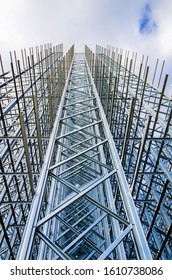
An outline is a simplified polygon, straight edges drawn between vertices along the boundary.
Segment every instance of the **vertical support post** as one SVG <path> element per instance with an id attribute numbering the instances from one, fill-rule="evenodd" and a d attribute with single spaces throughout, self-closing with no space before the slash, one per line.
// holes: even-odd
<path id="1" fill-rule="evenodd" d="M 31 189 L 32 197 L 34 196 L 34 189 L 33 180 L 31 167 L 29 155 L 27 140 L 25 131 L 25 127 L 24 123 L 23 116 L 20 112 L 19 115 L 21 127 L 21 130 L 22 134 L 24 147 L 26 159 L 27 166 L 29 178 L 30 185 Z"/>
<path id="2" fill-rule="evenodd" d="M 50 126 L 52 130 L 53 122 L 53 117 L 52 102 L 51 87 L 50 75 L 49 74 L 47 78 L 48 88 L 48 94 L 49 104 L 49 108 L 50 122 Z"/>
<path id="3" fill-rule="evenodd" d="M 140 149 L 139 150 L 139 154 L 137 160 L 135 171 L 132 183 L 131 189 L 131 193 L 133 194 L 135 186 L 136 180 L 137 180 L 137 176 L 138 174 L 141 161 L 144 149 L 145 149 L 145 145 L 147 138 L 148 133 L 150 124 L 151 122 L 151 116 L 148 116 L 148 119 L 144 133 L 141 143 Z"/>
<path id="4" fill-rule="evenodd" d="M 133 114 L 134 97 L 131 98 L 131 103 L 129 113 L 127 119 L 126 131 L 125 134 L 123 146 L 121 157 L 121 162 L 122 164 L 124 159 L 125 153 L 126 145 L 129 132 L 131 122 L 132 112 Z"/>
<path id="5" fill-rule="evenodd" d="M 40 162 L 42 165 L 43 161 L 43 154 L 42 150 L 41 135 L 40 125 L 39 118 L 39 111 L 37 101 L 36 95 L 33 95 L 33 99 L 35 114 L 36 127 L 37 133 L 38 142 L 38 146 L 40 158 Z"/>

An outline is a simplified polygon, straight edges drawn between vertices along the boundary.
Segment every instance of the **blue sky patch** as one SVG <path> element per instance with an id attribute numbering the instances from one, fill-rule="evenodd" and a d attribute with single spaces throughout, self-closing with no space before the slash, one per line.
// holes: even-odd
<path id="1" fill-rule="evenodd" d="M 143 9 L 142 15 L 139 23 L 139 32 L 142 34 L 149 34 L 155 32 L 157 28 L 157 24 L 153 19 L 152 15 L 152 11 L 151 6 L 147 3 L 146 3 Z"/>

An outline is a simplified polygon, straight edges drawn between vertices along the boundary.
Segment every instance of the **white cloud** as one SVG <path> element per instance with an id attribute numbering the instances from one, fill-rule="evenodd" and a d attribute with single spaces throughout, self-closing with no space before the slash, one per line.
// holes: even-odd
<path id="1" fill-rule="evenodd" d="M 172 59 L 172 55 L 171 51 L 172 47 L 172 19 L 171 15 L 172 5 L 172 1 L 166 0 L 139 0 L 135 1 L 131 0 L 42 0 L 0 0 L 1 15 L 0 20 L 0 37 L 1 39 L 0 52 L 6 52 L 10 50 L 52 42 L 54 45 L 63 42 L 65 51 L 74 43 L 76 44 L 76 51 L 83 51 L 85 42 L 94 50 L 96 43 L 105 46 L 110 45 L 132 51 L 137 51 L 140 56 L 144 53 L 150 56 L 150 61 L 155 60 L 158 56 L 161 60 L 165 59 L 170 62 L 167 68 L 170 72 L 170 63 Z M 149 34 L 141 34 L 139 31 L 139 25 L 146 2 L 151 8 L 151 18 L 149 23 L 157 23 L 156 31 Z"/>

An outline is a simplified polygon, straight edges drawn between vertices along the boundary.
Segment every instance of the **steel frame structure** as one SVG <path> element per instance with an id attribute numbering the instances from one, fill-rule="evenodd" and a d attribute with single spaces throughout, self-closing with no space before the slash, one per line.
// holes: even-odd
<path id="1" fill-rule="evenodd" d="M 112 259 L 127 259 L 131 258 L 140 259 L 151 259 L 151 255 L 132 199 L 126 179 L 119 161 L 117 153 L 96 89 L 84 57 L 82 54 L 76 54 L 73 59 L 61 100 L 54 125 L 46 156 L 45 163 L 42 169 L 35 196 L 25 230 L 24 237 L 18 253 L 18 259 Z M 122 198 L 124 202 L 120 214 L 115 208 L 113 202 L 113 194 L 117 185 L 120 189 Z M 47 197 L 49 207 L 44 212 L 42 203 L 49 182 L 51 182 L 49 197 Z M 58 146 L 55 163 L 52 162 L 52 157 L 57 144 Z M 108 163 L 105 157 L 105 153 L 108 153 Z M 134 246 L 127 246 L 131 244 Z"/>
<path id="2" fill-rule="evenodd" d="M 22 50 L 22 68 L 14 52 L 14 60 L 11 54 L 11 72 L 4 72 L 3 65 L 1 60 L 2 73 L 0 77 L 1 101 L 1 133 L 0 140 L 1 156 L 0 173 L 1 187 L 1 211 L 0 220 L 1 224 L 0 255 L 1 259 L 62 259 L 67 260 L 124 259 L 169 259 L 171 255 L 171 154 L 171 103 L 164 95 L 167 76 L 163 86 L 162 93 L 147 83 L 148 69 L 141 78 L 141 65 L 139 75 L 135 76 L 132 61 L 128 70 L 128 56 L 122 66 L 122 55 L 97 46 L 95 55 L 86 45 L 85 54 L 75 54 L 73 45 L 64 57 L 61 44 L 53 48 L 51 44 L 36 48 L 35 54 L 32 48 L 28 58 L 26 52 Z"/>
<path id="3" fill-rule="evenodd" d="M 139 215 L 152 255 L 154 259 L 172 259 L 172 222 L 171 224 L 172 212 L 171 204 L 172 198 L 172 115 L 172 102 L 165 95 L 165 91 L 168 75 L 165 76 L 162 86 L 162 74 L 164 66 L 164 61 L 158 77 L 158 60 L 157 60 L 154 72 L 151 77 L 152 81 L 148 83 L 149 76 L 148 57 L 144 63 L 144 56 L 139 67 L 138 75 L 135 74 L 137 54 L 133 54 L 131 59 L 128 51 L 124 52 L 121 50 L 108 47 L 107 49 L 97 46 L 95 55 L 86 45 L 86 56 L 98 90 L 99 94 L 118 153 Z M 117 192 L 116 204 L 120 203 Z"/>
<path id="4" fill-rule="evenodd" d="M 61 95 L 64 86 L 66 73 L 68 69 L 70 61 L 70 55 L 69 51 L 63 58 L 63 44 L 52 47 L 52 44 L 46 45 L 29 49 L 29 55 L 25 49 L 21 51 L 22 63 L 17 59 L 16 52 L 10 53 L 11 61 L 11 71 L 5 72 L 1 57 L 0 58 L 1 71 L 0 76 L 0 152 L 0 202 L 1 200 L 0 211 L 1 230 L 0 235 L 0 259 L 15 259 L 20 245 L 24 229 L 34 194 L 50 136 Z"/>

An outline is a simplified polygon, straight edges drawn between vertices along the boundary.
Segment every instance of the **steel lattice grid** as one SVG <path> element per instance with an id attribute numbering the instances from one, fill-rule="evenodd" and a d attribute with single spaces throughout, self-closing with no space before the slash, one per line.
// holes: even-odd
<path id="1" fill-rule="evenodd" d="M 99 99 L 86 63 L 83 55 L 76 54 L 74 57 L 56 118 L 53 132 L 47 152 L 46 159 L 47 164 L 44 168 L 43 166 L 37 188 L 38 192 L 33 202 L 30 218 L 25 229 L 25 234 L 18 255 L 18 259 L 130 259 L 151 258 L 147 244 L 144 239 L 135 208 L 131 197 L 129 196 L 131 205 L 127 204 L 128 197 L 124 185 L 128 188 L 126 181 L 111 139 L 101 107 Z M 119 189 L 120 202 L 120 206 L 117 211 L 113 201 L 115 194 Z M 46 196 L 48 203 L 46 208 L 43 207 L 44 196 L 49 188 L 48 196 Z M 55 162 L 52 160 L 54 151 L 56 149 L 56 158 Z M 118 168 L 114 168 L 117 164 Z"/>
<path id="2" fill-rule="evenodd" d="M 64 67 L 63 48 L 62 44 L 54 47 L 50 44 L 34 49 L 30 49 L 28 57 L 26 50 L 22 50 L 22 63 L 18 60 L 15 51 L 13 56 L 11 53 L 11 71 L 4 72 L 3 64 L 1 58 L 1 69 L 0 82 L 1 102 L 0 106 L 1 114 L 1 119 L 0 123 L 1 127 L 0 146 L 1 161 L 0 166 L 1 172 L 0 176 L 1 196 L 1 247 L 0 251 L 1 259 L 15 259 L 21 240 L 32 200 L 36 187 L 53 124 L 54 119 L 58 105 L 60 100 L 61 92 L 65 82 Z"/>
<path id="3" fill-rule="evenodd" d="M 153 75 L 152 84 L 147 83 L 148 79 L 149 68 L 146 61 L 145 67 L 143 67 L 143 60 L 140 66 L 138 75 L 133 74 L 136 66 L 136 55 L 133 55 L 129 62 L 129 54 L 125 55 L 124 63 L 122 65 L 122 51 L 117 49 L 110 52 L 110 50 L 97 46 L 95 55 L 87 46 L 86 51 L 87 60 L 94 76 L 96 85 L 109 123 L 110 128 L 122 162 L 133 196 L 152 254 L 155 259 L 171 259 L 171 200 L 172 196 L 171 189 L 172 175 L 171 173 L 172 169 L 171 160 L 172 156 L 171 139 L 172 127 L 171 114 L 171 102 L 165 95 L 165 89 L 167 82 L 168 76 L 166 75 L 161 89 L 159 84 L 162 80 L 163 65 L 158 78 L 157 76 L 157 63 Z M 154 85 L 156 79 L 158 82 L 158 90 Z M 119 203 L 117 198 L 116 203 Z"/>

